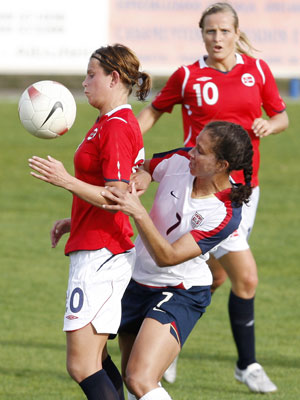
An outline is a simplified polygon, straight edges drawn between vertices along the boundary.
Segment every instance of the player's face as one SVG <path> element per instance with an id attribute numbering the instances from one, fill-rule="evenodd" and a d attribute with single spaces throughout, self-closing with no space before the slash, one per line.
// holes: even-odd
<path id="1" fill-rule="evenodd" d="M 84 92 L 87 97 L 90 104 L 94 107 L 100 110 L 104 107 L 108 99 L 109 89 L 112 80 L 111 75 L 106 75 L 105 71 L 100 65 L 98 60 L 91 58 L 88 65 L 87 74 L 85 79 L 82 84 L 84 88 Z"/>
<path id="2" fill-rule="evenodd" d="M 211 63 L 225 61 L 229 57 L 234 56 L 236 49 L 236 43 L 239 37 L 239 31 L 240 30 L 236 31 L 234 25 L 234 19 L 233 15 L 229 12 L 217 12 L 219 13 L 212 14 L 205 17 L 204 22 L 204 26 L 202 30 L 202 35 L 206 49 L 208 53 L 208 61 L 213 62 Z"/>
<path id="3" fill-rule="evenodd" d="M 212 143 L 209 135 L 207 130 L 202 130 L 198 136 L 196 140 L 196 146 L 190 150 L 189 154 L 190 156 L 190 163 L 189 165 L 191 174 L 197 177 L 206 178 L 213 177 L 217 173 L 218 169 L 218 162 L 215 155 L 214 151 L 212 149 Z"/>

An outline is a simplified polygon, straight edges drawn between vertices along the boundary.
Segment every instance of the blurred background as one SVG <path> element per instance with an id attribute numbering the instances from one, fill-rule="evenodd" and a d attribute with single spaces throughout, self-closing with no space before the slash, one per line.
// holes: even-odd
<path id="1" fill-rule="evenodd" d="M 69 0 L 53 0 L 49 3 L 38 0 L 28 0 L 24 3 L 17 0 L 1 3 L 0 16 L 0 91 L 2 96 L 17 96 L 30 84 L 40 79 L 55 79 L 67 85 L 70 89 L 81 92 L 81 83 L 90 54 L 100 46 L 119 42 L 131 47 L 136 53 L 141 61 L 143 69 L 152 74 L 154 81 L 154 89 L 160 88 L 170 74 L 182 64 L 188 64 L 198 59 L 201 54 L 205 53 L 198 24 L 202 12 L 213 1 L 189 0 L 90 0 L 87 5 Z M 264 59 L 270 66 L 277 80 L 282 94 L 295 98 L 300 98 L 300 29 L 299 25 L 300 9 L 300 0 L 275 1 L 271 0 L 232 0 L 231 3 L 238 12 L 241 30 L 245 32 L 258 51 L 254 56 Z"/>
<path id="2" fill-rule="evenodd" d="M 83 95 L 82 84 L 90 54 L 100 46 L 120 42 L 133 49 L 141 61 L 142 68 L 153 76 L 154 88 L 146 104 L 178 66 L 195 62 L 204 52 L 198 22 L 203 11 L 212 1 L 190 0 L 91 0 L 86 2 L 70 0 L 10 0 L 1 2 L 0 11 L 0 230 L 0 400 L 81 400 L 84 396 L 78 386 L 68 375 L 65 368 L 65 336 L 62 331 L 65 292 L 68 278 L 68 258 L 63 256 L 65 237 L 56 249 L 50 248 L 49 233 L 55 220 L 69 216 L 72 198 L 70 193 L 42 184 L 30 177 L 27 159 L 33 155 L 45 157 L 49 154 L 63 162 L 68 171 L 73 171 L 73 155 L 83 136 L 99 114 L 89 105 Z M 241 30 L 245 32 L 258 51 L 255 56 L 266 60 L 272 69 L 287 105 L 290 126 L 282 135 L 272 135 L 261 142 L 261 198 L 251 243 L 259 268 L 260 281 L 256 301 L 257 355 L 280 390 L 271 400 L 300 400 L 300 347 L 299 274 L 300 135 L 300 87 L 300 0 L 231 0 L 239 15 Z M 233 367 L 236 357 L 226 307 L 230 285 L 228 281 L 218 291 L 204 318 L 197 324 L 183 350 L 178 367 L 178 379 L 175 385 L 164 384 L 174 400 L 257 400 L 257 394 L 250 393 L 245 385 L 240 385 L 233 380 Z M 66 85 L 77 99 L 77 118 L 70 132 L 56 140 L 37 139 L 25 131 L 18 118 L 18 100 L 23 90 L 35 81 L 53 79 Z M 171 114 L 165 113 L 149 134 L 144 137 L 146 155 L 182 146 L 182 126 L 180 105 Z M 150 209 L 156 188 L 153 183 L 141 201 Z M 116 340 L 109 344 L 112 357 L 120 367 L 120 354 Z M 131 101 L 136 114 L 146 105 Z"/>

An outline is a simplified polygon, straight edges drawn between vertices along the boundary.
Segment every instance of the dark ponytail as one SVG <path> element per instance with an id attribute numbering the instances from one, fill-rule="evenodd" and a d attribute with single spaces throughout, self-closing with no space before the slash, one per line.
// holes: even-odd
<path id="1" fill-rule="evenodd" d="M 231 193 L 231 199 L 235 206 L 240 207 L 243 203 L 247 203 L 252 192 L 252 188 L 251 184 L 253 169 L 252 165 L 253 149 L 251 140 L 246 130 L 237 124 L 224 121 L 215 121 L 206 125 L 204 129 L 207 130 L 213 142 L 213 151 L 215 152 L 217 160 L 226 160 L 229 164 L 228 171 L 229 173 L 235 170 L 243 170 L 244 176 L 245 184 L 234 184 Z"/>

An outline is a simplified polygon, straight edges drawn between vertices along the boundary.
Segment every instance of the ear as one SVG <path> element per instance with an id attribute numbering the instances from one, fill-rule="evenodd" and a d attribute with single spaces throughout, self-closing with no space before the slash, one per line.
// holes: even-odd
<path id="1" fill-rule="evenodd" d="M 113 72 L 112 70 L 111 76 L 111 80 L 110 87 L 112 87 L 119 83 L 120 81 L 120 76 L 118 72 L 114 70 Z"/>
<path id="2" fill-rule="evenodd" d="M 219 173 L 224 172 L 226 172 L 228 170 L 229 166 L 229 162 L 226 160 L 221 160 L 219 161 L 218 162 L 218 168 L 217 168 Z"/>

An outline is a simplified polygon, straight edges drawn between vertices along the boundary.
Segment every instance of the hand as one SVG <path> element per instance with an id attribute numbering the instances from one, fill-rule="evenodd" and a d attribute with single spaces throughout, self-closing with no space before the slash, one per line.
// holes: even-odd
<path id="1" fill-rule="evenodd" d="M 133 173 L 131 174 L 130 181 L 130 191 L 131 189 L 131 184 L 134 183 L 135 185 L 137 195 L 140 196 L 145 193 L 152 179 L 150 174 L 146 171 L 142 169 L 140 169 Z"/>
<path id="2" fill-rule="evenodd" d="M 47 156 L 47 160 L 36 156 L 31 157 L 29 160 L 29 167 L 33 169 L 33 170 L 37 172 L 31 172 L 31 175 L 36 178 L 52 184 L 56 186 L 63 187 L 67 189 L 68 182 L 73 178 L 66 170 L 61 162 L 57 160 L 50 156 Z"/>
<path id="3" fill-rule="evenodd" d="M 66 219 L 59 220 L 55 222 L 50 232 L 50 235 L 52 248 L 55 248 L 63 234 L 70 232 L 71 226 L 71 220 L 70 218 L 66 218 Z"/>
<path id="4" fill-rule="evenodd" d="M 268 120 L 261 118 L 256 118 L 253 123 L 252 125 L 252 129 L 254 133 L 257 137 L 264 137 L 269 135 L 273 133 L 272 125 L 269 120 Z"/>
<path id="5" fill-rule="evenodd" d="M 115 187 L 105 187 L 106 190 L 101 192 L 101 195 L 114 203 L 115 204 L 105 204 L 101 206 L 103 208 L 109 211 L 113 210 L 114 211 L 121 211 L 125 214 L 131 216 L 135 218 L 142 214 L 146 211 L 140 201 L 135 187 L 135 183 L 132 183 L 131 187 L 131 191 L 127 191 L 125 192 L 121 191 Z"/>

